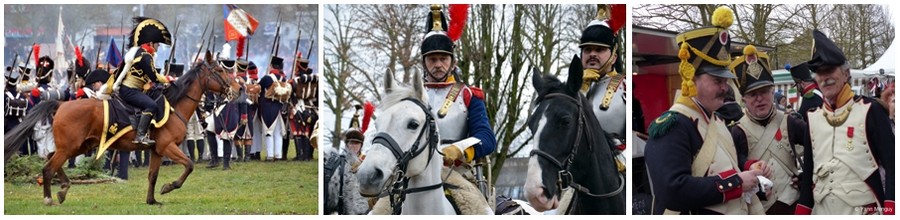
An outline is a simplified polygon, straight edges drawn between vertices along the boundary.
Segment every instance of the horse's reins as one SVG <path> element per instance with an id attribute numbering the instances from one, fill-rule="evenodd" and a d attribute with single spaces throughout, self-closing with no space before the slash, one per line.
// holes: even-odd
<path id="1" fill-rule="evenodd" d="M 545 96 L 543 99 L 561 97 L 573 102 L 578 106 L 578 122 L 576 136 L 573 148 L 567 156 L 564 162 L 561 162 L 548 153 L 539 149 L 533 149 L 530 153 L 530 157 L 535 155 L 550 162 L 559 169 L 557 183 L 559 193 L 565 188 L 572 187 L 581 192 L 589 196 L 600 198 L 608 198 L 619 194 L 624 188 L 625 182 L 621 174 L 619 177 L 620 181 L 618 189 L 611 192 L 600 194 L 592 193 L 588 188 L 583 186 L 578 183 L 574 182 L 571 172 L 569 171 L 574 161 L 574 157 L 577 153 L 582 136 L 585 118 L 581 102 L 573 97 L 563 93 L 552 93 Z M 592 146 L 589 144 L 587 149 L 591 150 Z"/>
<path id="2" fill-rule="evenodd" d="M 324 185 L 325 190 L 326 204 L 329 200 L 328 195 L 329 195 L 328 191 L 329 185 L 327 181 L 330 181 L 333 176 L 335 172 L 339 172 L 340 179 L 338 185 L 339 189 L 338 194 L 337 208 L 336 212 L 341 215 L 348 214 L 344 210 L 344 169 L 346 162 L 346 158 L 345 153 L 341 152 L 335 157 L 337 157 L 327 161 L 324 166 L 325 170 L 325 179 L 326 181 Z M 333 211 L 326 206 L 326 213 L 329 214 Z"/>
<path id="3" fill-rule="evenodd" d="M 428 191 L 438 189 L 443 186 L 443 183 L 417 188 L 407 189 L 408 185 L 409 177 L 405 177 L 409 161 L 418 156 L 426 150 L 428 150 L 428 160 L 426 167 L 431 163 L 430 159 L 436 151 L 437 145 L 437 136 L 435 119 L 430 112 L 428 107 L 419 100 L 411 98 L 405 98 L 401 101 L 409 101 L 419 106 L 426 116 L 426 122 L 409 151 L 404 152 L 399 148 L 399 144 L 387 133 L 383 132 L 378 133 L 373 139 L 373 143 L 380 144 L 387 147 L 391 152 L 397 161 L 392 177 L 393 180 L 388 193 L 390 197 L 392 210 L 392 214 L 397 215 L 402 212 L 402 204 L 405 200 L 407 194 Z M 420 142 L 426 131 L 429 131 L 427 142 L 425 147 L 420 147 Z"/>
<path id="4" fill-rule="evenodd" d="M 231 85 L 223 78 L 217 74 L 213 73 L 208 73 L 211 74 L 215 82 L 225 87 L 225 92 L 226 99 L 230 99 L 233 95 L 231 91 L 232 91 Z M 185 125 L 189 124 L 185 117 L 178 112 L 177 111 L 173 111 L 177 117 L 183 121 Z M 201 67 L 211 71 L 215 71 L 215 67 L 213 67 L 206 62 L 202 62 L 203 65 Z M 202 84 L 202 91 L 206 91 L 209 87 L 207 85 L 210 79 L 208 75 L 204 78 L 206 78 L 206 82 Z M 200 104 L 202 101 L 198 98 L 194 98 L 189 95 L 185 94 L 184 96 L 190 100 Z M 173 83 L 172 86 L 176 86 L 178 85 Z"/>

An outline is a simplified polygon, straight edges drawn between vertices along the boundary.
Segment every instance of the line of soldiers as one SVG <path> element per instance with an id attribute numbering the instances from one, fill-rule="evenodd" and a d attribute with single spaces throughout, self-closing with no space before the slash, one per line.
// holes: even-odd
<path id="1" fill-rule="evenodd" d="M 227 71 L 233 72 L 236 79 L 246 92 L 231 102 L 211 92 L 204 95 L 204 103 L 198 119 L 192 119 L 187 140 L 199 140 L 203 138 L 198 129 L 204 127 L 211 157 L 209 168 L 217 167 L 221 158 L 224 169 L 228 169 L 233 147 L 237 150 L 237 158 L 242 161 L 253 160 L 287 160 L 287 153 L 290 140 L 294 141 L 297 156 L 292 160 L 301 161 L 313 160 L 313 146 L 308 139 L 318 118 L 317 97 L 317 74 L 313 74 L 308 60 L 297 54 L 293 76 L 288 79 L 283 70 L 284 59 L 276 56 L 272 58 L 267 71 L 260 76 L 255 63 L 244 60 L 219 59 L 219 65 Z M 200 159 L 194 156 L 194 149 L 204 144 L 195 142 L 187 149 L 192 159 Z M 261 155 L 264 149 L 266 153 L 264 159 Z M 218 152 L 221 147 L 223 153 Z"/>
<path id="2" fill-rule="evenodd" d="M 894 132 L 885 106 L 875 99 L 854 94 L 848 83 L 850 66 L 842 50 L 820 31 L 813 30 L 814 45 L 811 60 L 790 69 L 799 90 L 804 94 L 799 114 L 788 114 L 774 108 L 774 81 L 767 55 L 751 46 L 744 47 L 742 56 L 732 59 L 728 51 L 731 45 L 728 29 L 733 20 L 732 11 L 724 5 L 714 12 L 712 26 L 682 32 L 675 37 L 679 47 L 679 71 L 682 81 L 681 93 L 671 108 L 651 124 L 646 149 L 646 162 L 654 197 L 653 214 L 894 214 Z M 729 90 L 734 91 L 737 100 L 743 102 L 743 116 L 728 128 L 722 116 L 715 113 L 724 103 Z"/>

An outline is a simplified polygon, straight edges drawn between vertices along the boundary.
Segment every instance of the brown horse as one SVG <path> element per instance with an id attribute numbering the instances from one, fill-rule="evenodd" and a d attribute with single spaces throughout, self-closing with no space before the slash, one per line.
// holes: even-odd
<path id="1" fill-rule="evenodd" d="M 151 150 L 151 162 L 148 178 L 149 184 L 146 201 L 149 204 L 160 204 L 154 197 L 154 192 L 162 157 L 167 157 L 185 167 L 183 173 L 176 181 L 162 185 L 161 195 L 180 188 L 193 169 L 193 164 L 178 147 L 185 139 L 187 121 L 198 107 L 201 95 L 208 90 L 215 91 L 230 97 L 236 97 L 240 87 L 237 82 L 211 59 L 211 55 L 207 53 L 206 61 L 198 63 L 195 67 L 166 89 L 165 96 L 173 105 L 175 117 L 169 117 L 167 122 L 160 128 L 151 129 L 150 134 L 156 141 L 155 146 L 145 146 L 131 143 L 136 132 L 130 131 L 111 144 L 110 148 L 123 151 Z M 30 136 L 34 126 L 39 120 L 52 119 L 52 128 L 57 150 L 48 156 L 50 158 L 43 168 L 43 179 L 48 182 L 43 185 L 44 201 L 45 205 L 52 205 L 51 184 L 54 172 L 61 179 L 61 188 L 57 194 L 60 205 L 64 202 L 70 182 L 62 167 L 65 161 L 78 155 L 84 154 L 99 145 L 102 133 L 106 132 L 103 126 L 104 121 L 103 104 L 101 100 L 93 99 L 82 99 L 69 102 L 43 101 L 32 110 L 22 123 L 5 135 L 6 159 Z"/>

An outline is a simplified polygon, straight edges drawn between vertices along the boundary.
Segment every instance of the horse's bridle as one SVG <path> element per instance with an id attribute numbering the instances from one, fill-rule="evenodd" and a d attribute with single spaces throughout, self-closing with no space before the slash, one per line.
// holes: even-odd
<path id="1" fill-rule="evenodd" d="M 335 172 L 339 172 L 338 175 L 340 176 L 338 188 L 338 198 L 336 210 L 331 210 L 326 206 L 325 212 L 329 215 L 332 211 L 336 211 L 337 213 L 342 215 L 347 214 L 344 209 L 344 174 L 345 176 L 344 169 L 346 162 L 346 155 L 341 151 L 338 155 L 325 162 L 324 167 L 325 171 L 324 186 L 325 202 L 327 203 L 329 200 L 329 196 L 328 189 L 330 184 L 328 184 Z"/>
<path id="2" fill-rule="evenodd" d="M 585 116 L 581 102 L 575 98 L 563 93 L 550 93 L 539 100 L 554 98 L 564 98 L 575 103 L 578 109 L 577 130 L 573 147 L 563 163 L 558 160 L 548 153 L 539 149 L 534 149 L 530 152 L 530 156 L 537 156 L 546 160 L 560 169 L 557 176 L 557 192 L 559 195 L 564 188 L 572 187 L 589 196 L 600 198 L 608 198 L 619 194 L 624 188 L 625 183 L 624 178 L 620 173 L 619 178 L 619 188 L 611 192 L 600 194 L 592 193 L 588 188 L 583 186 L 578 183 L 574 182 L 570 169 L 578 150 L 580 142 L 584 132 Z M 590 143 L 587 148 L 592 151 L 592 146 Z"/>
<path id="3" fill-rule="evenodd" d="M 415 103 L 425 113 L 426 117 L 425 125 L 419 133 L 410 150 L 404 152 L 399 147 L 399 145 L 388 133 L 382 132 L 377 133 L 373 140 L 373 143 L 380 144 L 387 147 L 391 152 L 397 161 L 391 177 L 393 180 L 391 185 L 385 186 L 385 190 L 389 193 L 392 209 L 392 214 L 397 215 L 401 213 L 402 209 L 402 204 L 406 198 L 406 194 L 421 192 L 437 189 L 444 185 L 440 183 L 434 185 L 423 187 L 407 189 L 409 178 L 405 176 L 410 160 L 418 156 L 422 153 L 427 150 L 429 159 L 426 167 L 431 163 L 430 159 L 436 151 L 438 140 L 435 120 L 427 106 L 418 99 L 406 98 L 401 101 L 409 101 Z M 426 138 L 426 146 L 420 148 L 420 142 L 427 129 L 428 135 Z"/>
<path id="4" fill-rule="evenodd" d="M 215 81 L 217 83 L 225 87 L 224 91 L 220 92 L 225 96 L 225 99 L 229 100 L 233 99 L 235 95 L 231 86 L 232 85 L 216 72 L 215 66 L 213 66 L 203 61 L 201 67 L 211 70 L 210 73 Z M 206 81 L 202 85 L 202 91 L 208 90 L 208 82 L 211 80 L 209 75 L 205 77 Z M 186 97 L 195 102 L 199 103 L 202 101 L 198 98 L 190 97 L 189 95 L 185 95 Z"/>

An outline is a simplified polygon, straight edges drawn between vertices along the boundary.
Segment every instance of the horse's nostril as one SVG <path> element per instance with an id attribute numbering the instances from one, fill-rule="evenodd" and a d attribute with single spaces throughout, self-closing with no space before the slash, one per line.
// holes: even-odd
<path id="1" fill-rule="evenodd" d="M 375 169 L 375 171 L 374 176 L 373 174 L 374 179 L 379 180 L 383 178 L 384 177 L 384 173 L 380 170 L 382 169 Z"/>

